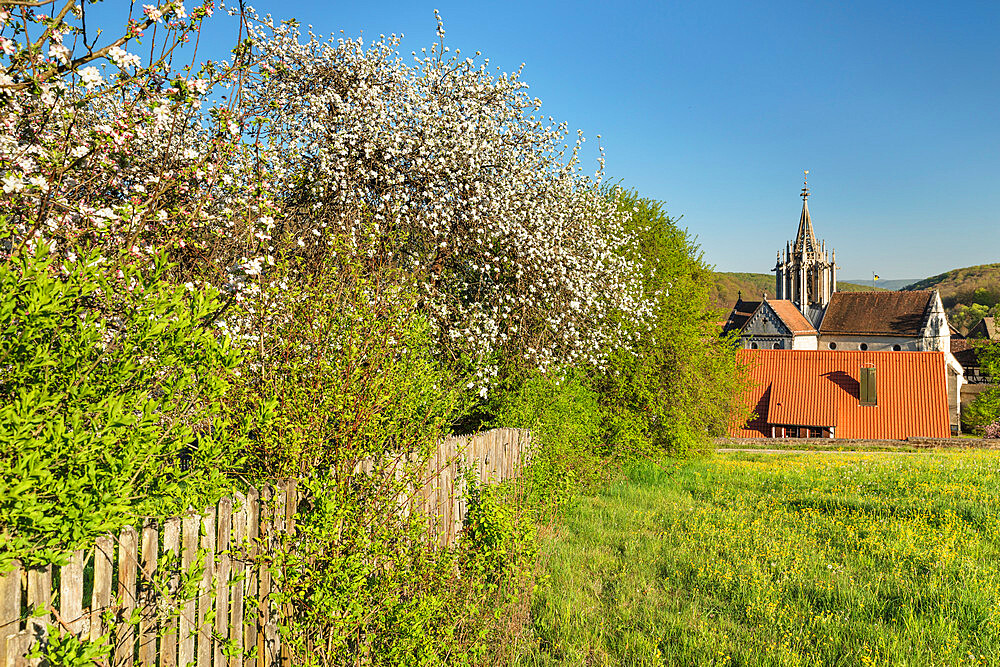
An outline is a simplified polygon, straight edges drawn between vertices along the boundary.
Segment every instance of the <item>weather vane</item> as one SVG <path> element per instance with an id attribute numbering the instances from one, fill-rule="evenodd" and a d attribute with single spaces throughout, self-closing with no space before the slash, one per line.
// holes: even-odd
<path id="1" fill-rule="evenodd" d="M 804 185 L 802 189 L 802 193 L 801 195 L 804 199 L 808 197 L 809 193 L 807 183 L 807 179 L 809 171 L 804 169 Z"/>

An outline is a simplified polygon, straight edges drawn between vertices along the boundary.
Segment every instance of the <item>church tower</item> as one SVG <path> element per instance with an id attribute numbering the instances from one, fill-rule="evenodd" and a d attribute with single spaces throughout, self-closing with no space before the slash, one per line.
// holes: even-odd
<path id="1" fill-rule="evenodd" d="M 801 196 L 803 203 L 797 234 L 794 243 L 787 244 L 783 254 L 779 251 L 775 268 L 776 278 L 776 295 L 778 299 L 786 299 L 792 301 L 803 315 L 817 328 L 833 292 L 837 290 L 835 255 L 833 250 L 828 260 L 824 243 L 817 242 L 813 229 L 807 202 L 809 195 L 806 170 Z"/>

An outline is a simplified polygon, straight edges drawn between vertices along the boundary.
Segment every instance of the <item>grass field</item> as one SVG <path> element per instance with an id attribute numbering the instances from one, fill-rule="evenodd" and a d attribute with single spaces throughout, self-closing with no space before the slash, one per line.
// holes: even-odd
<path id="1" fill-rule="evenodd" d="M 1000 664 L 1000 456 L 995 452 L 895 454 L 719 454 L 706 459 L 636 467 L 625 480 L 578 502 L 543 544 L 544 574 L 533 604 L 534 631 L 539 645 L 524 652 L 522 664 L 705 665 L 925 665 Z"/>

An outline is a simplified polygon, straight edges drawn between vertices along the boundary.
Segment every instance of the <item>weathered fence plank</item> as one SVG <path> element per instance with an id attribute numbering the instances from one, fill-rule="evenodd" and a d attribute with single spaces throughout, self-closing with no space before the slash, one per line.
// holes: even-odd
<path id="1" fill-rule="evenodd" d="M 48 626 L 52 621 L 50 610 L 52 598 L 52 569 L 50 565 L 44 568 L 27 570 L 27 598 L 29 618 L 27 624 L 27 629 L 34 643 L 46 644 L 48 637 Z M 29 664 L 35 665 L 39 664 L 40 659 L 32 659 Z"/>
<path id="2" fill-rule="evenodd" d="M 258 661 L 262 667 L 270 667 L 271 663 L 267 659 L 268 640 L 266 630 L 270 620 L 270 612 L 268 604 L 271 588 L 271 573 L 266 564 L 262 563 L 259 566 L 259 582 L 256 602 L 257 612 L 257 634 L 256 638 Z M 260 497 L 259 524 L 259 546 L 267 554 L 271 549 L 270 536 L 273 529 L 273 507 L 275 492 L 273 486 L 266 486 L 261 490 Z"/>
<path id="3" fill-rule="evenodd" d="M 229 625 L 229 638 L 233 645 L 235 651 L 233 656 L 228 661 L 229 667 L 239 667 L 242 662 L 242 654 L 244 642 L 244 609 L 245 563 L 246 535 L 248 515 L 247 500 L 243 494 L 236 493 L 235 500 L 239 508 L 233 513 L 232 524 L 231 561 L 232 577 Z"/>
<path id="4" fill-rule="evenodd" d="M 98 641 L 106 631 L 103 616 L 110 611 L 113 586 L 114 541 L 110 534 L 97 538 L 93 552 L 93 589 L 90 608 L 90 630 L 89 637 L 91 641 Z"/>
<path id="5" fill-rule="evenodd" d="M 265 632 L 264 666 L 271 667 L 277 664 L 281 658 L 281 652 L 280 639 L 277 632 L 278 616 L 279 611 L 269 597 L 264 601 L 268 609 L 268 621 Z M 270 511 L 272 517 L 269 528 L 269 548 L 273 551 L 277 549 L 286 530 L 285 514 L 287 494 L 286 489 L 283 485 L 278 485 L 275 489 L 273 505 Z M 272 581 L 271 586 L 273 590 L 280 582 Z"/>
<path id="6" fill-rule="evenodd" d="M 213 609 L 213 590 L 212 585 L 215 572 L 216 539 L 215 514 L 215 506 L 207 507 L 202 516 L 202 524 L 201 547 L 205 553 L 205 557 L 202 575 L 199 585 L 196 644 L 197 660 L 197 667 L 210 667 L 212 658 L 212 636 L 211 613 Z"/>
<path id="7" fill-rule="evenodd" d="M 178 640 L 178 619 L 176 614 L 180 607 L 178 595 L 178 589 L 180 582 L 180 540 L 181 518 L 172 518 L 164 521 L 163 534 L 163 541 L 164 567 L 170 567 L 169 574 L 166 580 L 167 591 L 170 597 L 168 606 L 171 612 L 166 620 L 160 640 L 159 663 L 160 667 L 173 667 L 177 666 Z"/>
<path id="8" fill-rule="evenodd" d="M 141 557 L 141 567 L 139 579 L 139 606 L 140 610 L 138 640 L 138 658 L 141 665 L 148 667 L 155 664 L 157 652 L 157 602 L 158 592 L 156 587 L 159 545 L 159 532 L 153 523 L 147 522 L 144 526 L 142 532 Z"/>
<path id="9" fill-rule="evenodd" d="M 295 483 L 286 481 L 278 485 L 277 501 L 274 505 L 274 550 L 278 548 L 285 536 L 291 534 L 295 518 L 295 507 L 297 503 Z M 291 663 L 291 656 L 288 651 L 288 645 L 281 643 L 281 638 L 278 634 L 278 619 L 280 613 L 287 613 L 288 608 L 279 610 L 276 605 L 271 604 L 271 616 L 269 633 L 274 638 L 271 650 L 272 658 L 265 663 L 270 666 L 278 662 L 284 667 L 288 667 Z"/>
<path id="10" fill-rule="evenodd" d="M 135 628 L 132 616 L 137 607 L 136 590 L 136 581 L 138 558 L 138 535 L 133 527 L 125 527 L 120 534 L 118 548 L 118 601 L 119 611 L 115 636 L 114 662 L 121 667 L 132 664 L 134 660 Z"/>
<path id="11" fill-rule="evenodd" d="M 78 550 L 71 554 L 68 563 L 60 568 L 59 601 L 59 614 L 68 631 L 77 636 L 81 635 L 83 624 L 83 573 L 86 555 L 84 551 Z"/>
<path id="12" fill-rule="evenodd" d="M 198 626 L 196 614 L 196 598 L 188 597 L 183 601 L 178 620 L 178 650 L 177 659 L 179 667 L 185 667 L 193 662 L 195 658 L 195 650 L 196 634 Z M 181 576 L 186 579 L 194 574 L 194 566 L 196 562 L 199 542 L 199 530 L 201 523 L 201 518 L 196 515 L 190 515 L 182 518 Z"/>
<path id="13" fill-rule="evenodd" d="M 21 581 L 22 573 L 19 562 L 15 561 L 12 570 L 4 575 L 0 576 L 0 667 L 5 667 L 8 663 L 8 641 L 15 642 L 11 648 L 16 653 L 17 648 L 16 641 L 20 630 L 22 593 Z M 11 661 L 17 656 L 11 654 Z"/>
<path id="14" fill-rule="evenodd" d="M 5 641 L 6 651 L 6 665 L 9 667 L 29 667 L 32 661 L 27 658 L 28 653 L 35 640 L 30 631 L 26 630 L 22 630 L 21 632 L 8 636 Z"/>
<path id="15" fill-rule="evenodd" d="M 244 616 L 245 621 L 243 645 L 248 652 L 253 653 L 250 649 L 256 645 L 258 616 L 256 612 L 256 606 L 258 583 L 258 566 L 257 562 L 258 548 L 260 505 L 260 493 L 255 489 L 251 489 L 246 496 L 247 508 L 247 553 L 248 559 L 244 569 L 246 579 Z M 256 667 L 256 658 L 248 656 L 244 663 L 245 667 Z M 253 610 L 248 607 L 254 605 Z"/>
<path id="16" fill-rule="evenodd" d="M 225 640 L 229 637 L 228 629 L 230 614 L 229 594 L 231 567 L 230 545 L 232 526 L 232 499 L 223 497 L 218 504 L 217 535 L 216 551 L 218 555 L 217 562 L 215 597 L 216 612 L 212 645 L 214 657 L 214 663 L 215 667 L 221 667 L 226 659 L 223 652 Z"/>

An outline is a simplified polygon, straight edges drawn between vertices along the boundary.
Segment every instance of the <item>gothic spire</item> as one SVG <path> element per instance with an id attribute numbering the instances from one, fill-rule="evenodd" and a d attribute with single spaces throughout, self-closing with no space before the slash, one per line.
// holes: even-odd
<path id="1" fill-rule="evenodd" d="M 808 169 L 804 173 L 804 184 L 800 195 L 803 199 L 803 205 L 797 235 L 794 244 L 794 250 L 796 254 L 816 252 L 817 244 L 811 221 L 807 203 L 809 192 L 807 184 Z"/>

